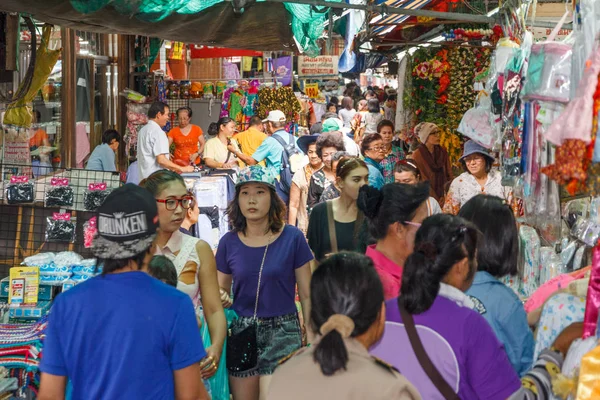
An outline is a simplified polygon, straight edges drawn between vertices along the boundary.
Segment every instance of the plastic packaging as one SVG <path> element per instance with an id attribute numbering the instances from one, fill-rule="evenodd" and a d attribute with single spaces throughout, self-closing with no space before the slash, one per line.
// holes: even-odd
<path id="1" fill-rule="evenodd" d="M 7 184 L 5 184 L 5 198 L 6 204 L 12 205 L 13 204 L 29 204 L 33 203 L 35 199 L 34 190 L 34 184 L 30 182 L 28 176 L 13 176 Z"/>
<path id="2" fill-rule="evenodd" d="M 543 43 L 533 45 L 529 62 L 528 77 L 524 90 L 525 90 L 524 98 L 568 103 L 570 99 L 571 87 L 572 45 L 561 43 Z"/>
<path id="3" fill-rule="evenodd" d="M 600 246 L 593 248 L 592 259 L 592 267 L 588 292 L 586 299 L 586 304 L 584 320 L 583 337 L 584 339 L 595 334 L 597 325 L 600 306 Z"/>
<path id="4" fill-rule="evenodd" d="M 484 92 L 481 92 L 478 103 L 475 107 L 466 111 L 462 118 L 457 131 L 467 137 L 471 139 L 487 149 L 491 149 L 494 145 L 496 140 L 495 130 L 490 122 L 492 118 L 491 113 L 491 97 Z"/>
<path id="5" fill-rule="evenodd" d="M 106 183 L 90 183 L 88 187 L 84 193 L 84 209 L 87 211 L 96 211 L 102 204 L 111 191 L 107 187 Z"/>
<path id="6" fill-rule="evenodd" d="M 46 253 L 39 253 L 35 255 L 31 256 L 25 258 L 21 264 L 26 266 L 35 267 L 40 267 L 52 264 L 55 258 L 55 253 L 48 252 Z"/>
<path id="7" fill-rule="evenodd" d="M 524 257 L 523 278 L 523 290 L 525 297 L 528 297 L 535 292 L 539 286 L 540 278 L 540 239 L 535 229 L 531 227 L 523 225 L 519 231 L 522 249 Z"/>
<path id="8" fill-rule="evenodd" d="M 47 190 L 45 194 L 45 207 L 72 207 L 74 202 L 74 191 L 73 187 L 69 186 L 69 178 L 51 178 L 51 186 Z"/>
<path id="9" fill-rule="evenodd" d="M 55 257 L 54 262 L 57 266 L 70 266 L 77 265 L 81 263 L 83 259 L 83 257 L 77 253 L 68 251 L 58 253 Z"/>
<path id="10" fill-rule="evenodd" d="M 84 245 L 85 248 L 91 248 L 93 244 L 93 241 L 97 234 L 97 217 L 92 217 L 91 219 L 85 222 L 83 227 Z"/>
<path id="11" fill-rule="evenodd" d="M 54 286 L 60 286 L 66 281 L 70 279 L 70 276 L 66 276 L 46 275 L 40 275 L 40 284 Z"/>
<path id="12" fill-rule="evenodd" d="M 74 243 L 76 234 L 75 230 L 76 226 L 75 222 L 71 220 L 71 213 L 54 213 L 52 217 L 48 217 L 45 236 L 46 242 L 67 242 Z"/>

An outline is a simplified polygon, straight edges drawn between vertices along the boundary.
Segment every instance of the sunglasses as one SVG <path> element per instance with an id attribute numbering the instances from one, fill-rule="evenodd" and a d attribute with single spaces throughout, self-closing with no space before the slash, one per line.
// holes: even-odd
<path id="1" fill-rule="evenodd" d="M 169 211 L 177 210 L 178 205 L 181 205 L 182 208 L 187 210 L 193 207 L 195 202 L 194 197 L 190 196 L 183 196 L 185 197 L 178 198 L 160 199 L 156 199 L 156 202 L 165 204 L 165 208 Z"/>

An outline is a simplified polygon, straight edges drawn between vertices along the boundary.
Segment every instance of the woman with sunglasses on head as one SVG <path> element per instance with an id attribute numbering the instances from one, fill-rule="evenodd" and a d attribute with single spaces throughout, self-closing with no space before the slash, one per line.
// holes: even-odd
<path id="1" fill-rule="evenodd" d="M 328 200 L 332 200 L 340 196 L 340 191 L 335 182 L 326 188 L 323 192 L 321 196 L 321 202 L 324 202 Z M 335 153 L 332 157 L 332 169 L 334 174 L 337 174 L 337 167 L 342 159 L 346 158 L 351 157 L 346 151 L 340 151 Z"/>
<path id="2" fill-rule="evenodd" d="M 509 275 L 518 275 L 519 238 L 517 224 L 512 210 L 506 202 L 496 196 L 484 195 L 477 195 L 463 205 L 458 215 L 473 223 L 484 236 L 478 247 L 477 259 L 478 269 L 473 284 L 467 292 L 476 305 L 476 310 L 487 320 L 499 339 L 503 343 L 511 363 L 518 374 L 522 375 L 531 367 L 534 353 L 534 338 L 528 323 L 527 316 L 522 302 L 514 292 L 499 280 Z"/>
<path id="3" fill-rule="evenodd" d="M 308 227 L 308 214 L 307 205 L 310 180 L 314 173 L 318 171 L 323 167 L 323 163 L 317 152 L 316 142 L 319 135 L 316 135 L 306 135 L 299 138 L 297 143 L 300 148 L 306 155 L 308 159 L 308 164 L 294 174 L 292 180 L 292 184 L 290 190 L 290 199 L 288 217 L 288 223 L 299 228 L 305 235 Z"/>
<path id="4" fill-rule="evenodd" d="M 452 181 L 443 208 L 445 213 L 457 215 L 462 206 L 467 203 L 470 199 L 479 194 L 487 194 L 497 196 L 509 202 L 512 202 L 512 188 L 502 186 L 502 179 L 501 174 L 498 170 L 493 169 L 494 157 L 482 146 L 471 140 L 465 143 L 463 155 L 460 159 L 464 172 Z"/>
<path id="5" fill-rule="evenodd" d="M 169 146 L 175 144 L 175 149 L 173 155 L 173 161 L 180 164 L 187 165 L 199 165 L 201 161 L 201 156 L 204 151 L 205 142 L 203 130 L 197 125 L 191 124 L 192 112 L 191 108 L 187 107 L 182 107 L 175 111 L 179 122 L 179 126 L 175 127 L 169 131 L 168 136 L 169 142 Z"/>
<path id="6" fill-rule="evenodd" d="M 394 166 L 394 182 L 411 185 L 415 185 L 421 182 L 421 175 L 419 170 L 413 160 L 401 160 Z M 440 206 L 436 199 L 434 197 L 430 197 L 427 201 L 427 216 L 430 216 L 442 213 Z"/>
<path id="7" fill-rule="evenodd" d="M 244 165 L 242 161 L 238 159 L 236 155 L 241 150 L 233 136 L 236 130 L 236 124 L 234 120 L 228 117 L 222 117 L 215 123 L 211 123 L 208 129 L 208 134 L 215 137 L 208 140 L 205 145 L 204 154 L 205 163 L 209 168 L 222 169 L 229 169 Z M 233 146 L 230 151 L 229 146 Z"/>
<path id="8" fill-rule="evenodd" d="M 195 201 L 186 188 L 183 178 L 177 173 L 166 170 L 159 170 L 140 182 L 140 186 L 151 192 L 157 201 L 158 209 L 159 227 L 155 241 L 156 249 L 155 255 L 163 255 L 170 259 L 176 267 L 178 279 L 177 288 L 190 296 L 199 313 L 202 324 L 203 337 L 208 356 L 201 362 L 202 378 L 210 380 L 213 399 L 229 400 L 224 354 L 224 345 L 227 329 L 227 323 L 222 305 L 217 276 L 216 264 L 212 249 L 207 243 L 197 238 L 184 234 L 179 230 L 188 210 L 194 206 Z"/>
<path id="9" fill-rule="evenodd" d="M 440 130 L 436 124 L 425 122 L 417 125 L 414 130 L 419 139 L 420 144 L 412 155 L 412 158 L 420 171 L 422 180 L 429 182 L 432 192 L 432 196 L 441 204 L 443 204 L 444 197 L 447 183 L 453 179 L 452 170 L 449 157 L 447 152 L 440 144 Z"/>
<path id="10" fill-rule="evenodd" d="M 366 255 L 372 259 L 376 270 L 382 282 L 386 300 L 397 297 L 400 291 L 403 268 L 406 260 L 413 250 L 415 234 L 420 224 L 427 216 L 427 202 L 429 187 L 426 183 L 413 185 L 395 184 L 387 184 L 380 190 L 368 186 L 361 188 L 358 201 L 358 206 L 366 216 L 371 236 L 376 242 L 366 248 Z"/>
<path id="11" fill-rule="evenodd" d="M 310 313 L 310 297 L 309 292 L 311 275 L 310 262 L 314 259 L 304 236 L 298 228 L 285 224 L 285 205 L 276 193 L 275 178 L 269 169 L 254 166 L 241 170 L 236 187 L 235 196 L 228 208 L 228 218 L 234 229 L 221 238 L 216 255 L 220 288 L 227 293 L 223 303 L 236 312 L 239 318 L 232 322 L 227 343 L 227 367 L 229 371 L 232 394 L 235 400 L 256 400 L 266 398 L 271 376 L 281 359 L 300 348 L 302 344 L 302 331 L 295 302 L 296 284 L 298 289 L 304 320 L 308 322 Z"/>
<path id="12" fill-rule="evenodd" d="M 389 300 L 386 304 L 386 329 L 382 339 L 370 353 L 402 369 L 403 374 L 419 391 L 423 398 L 430 400 L 465 399 L 505 400 L 520 389 L 521 383 L 504 350 L 487 321 L 475 309 L 472 300 L 464 293 L 471 285 L 477 269 L 477 248 L 479 237 L 476 227 L 459 217 L 439 213 L 426 219 L 416 233 L 413 252 L 405 262 L 402 280 L 402 290 L 398 298 Z"/>
<path id="13" fill-rule="evenodd" d="M 416 400 L 421 398 L 412 385 L 393 368 L 370 356 L 367 351 L 382 337 L 385 321 L 385 310 L 382 286 L 370 260 L 366 257 L 357 253 L 344 252 L 328 257 L 315 271 L 311 281 L 311 324 L 315 332 L 319 332 L 319 338 L 313 345 L 297 352 L 276 369 L 267 399 L 278 400 L 328 400 L 332 399 L 355 400 Z"/>
<path id="14" fill-rule="evenodd" d="M 340 197 L 318 204 L 311 212 L 307 236 L 309 245 L 315 255 L 315 259 L 319 262 L 332 253 L 344 250 L 354 251 L 358 246 L 358 235 L 363 223 L 363 215 L 356 205 L 360 188 L 368 183 L 369 172 L 365 162 L 355 157 L 349 157 L 341 160 L 337 166 L 336 177 L 336 184 L 340 191 Z"/>

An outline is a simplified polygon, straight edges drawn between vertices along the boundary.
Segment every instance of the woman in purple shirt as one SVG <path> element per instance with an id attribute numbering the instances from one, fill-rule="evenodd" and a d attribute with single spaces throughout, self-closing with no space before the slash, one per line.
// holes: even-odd
<path id="1" fill-rule="evenodd" d="M 232 322 L 227 348 L 227 366 L 229 370 L 231 391 L 235 400 L 257 400 L 266 396 L 271 376 L 280 360 L 301 347 L 302 343 L 302 333 L 295 302 L 295 289 L 297 284 L 305 322 L 309 320 L 310 310 L 310 283 L 311 273 L 309 263 L 314 259 L 303 234 L 298 228 L 285 224 L 285 206 L 275 191 L 275 179 L 269 170 L 256 165 L 240 171 L 234 199 L 229 205 L 228 218 L 234 229 L 221 239 L 216 255 L 219 283 L 224 293 L 224 305 L 234 310 L 240 317 Z M 236 343 L 246 346 L 240 339 L 247 337 L 255 325 L 255 345 L 251 350 L 234 348 Z M 246 351 L 250 353 L 255 351 L 258 355 L 256 364 L 238 360 Z M 233 285 L 233 303 L 228 299 Z M 230 363 L 230 357 L 237 359 Z"/>
<path id="2" fill-rule="evenodd" d="M 400 298 L 387 301 L 386 330 L 382 339 L 372 353 L 396 366 L 407 379 L 415 385 L 425 400 L 445 399 L 421 366 L 411 344 L 399 310 L 401 306 L 413 317 L 418 336 L 428 357 L 450 389 L 462 400 L 504 400 L 520 389 L 520 381 L 510 363 L 502 345 L 485 319 L 473 309 L 472 301 L 464 292 L 470 287 L 477 269 L 476 253 L 478 233 L 475 227 L 459 217 L 441 214 L 427 218 L 416 233 L 414 250 L 405 263 Z"/>

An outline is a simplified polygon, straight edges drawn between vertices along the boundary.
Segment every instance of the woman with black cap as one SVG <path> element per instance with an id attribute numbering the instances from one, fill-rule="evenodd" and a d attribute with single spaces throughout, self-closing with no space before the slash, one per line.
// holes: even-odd
<path id="1" fill-rule="evenodd" d="M 290 190 L 290 199 L 288 215 L 288 222 L 290 225 L 297 226 L 305 235 L 308 227 L 308 218 L 307 205 L 309 185 L 312 175 L 323 167 L 323 163 L 316 150 L 316 141 L 320 134 L 302 136 L 298 140 L 298 145 L 308 158 L 308 164 L 300 170 L 295 173 L 292 179 L 292 184 Z"/>
<path id="2" fill-rule="evenodd" d="M 497 196 L 505 200 L 510 204 L 512 200 L 512 189 L 502 186 L 500 172 L 492 168 L 494 160 L 494 157 L 485 148 L 473 141 L 468 141 L 464 147 L 464 152 L 460 160 L 465 172 L 453 180 L 446 198 L 443 208 L 444 213 L 457 215 L 462 206 L 472 198 L 479 194 L 485 194 Z"/>

